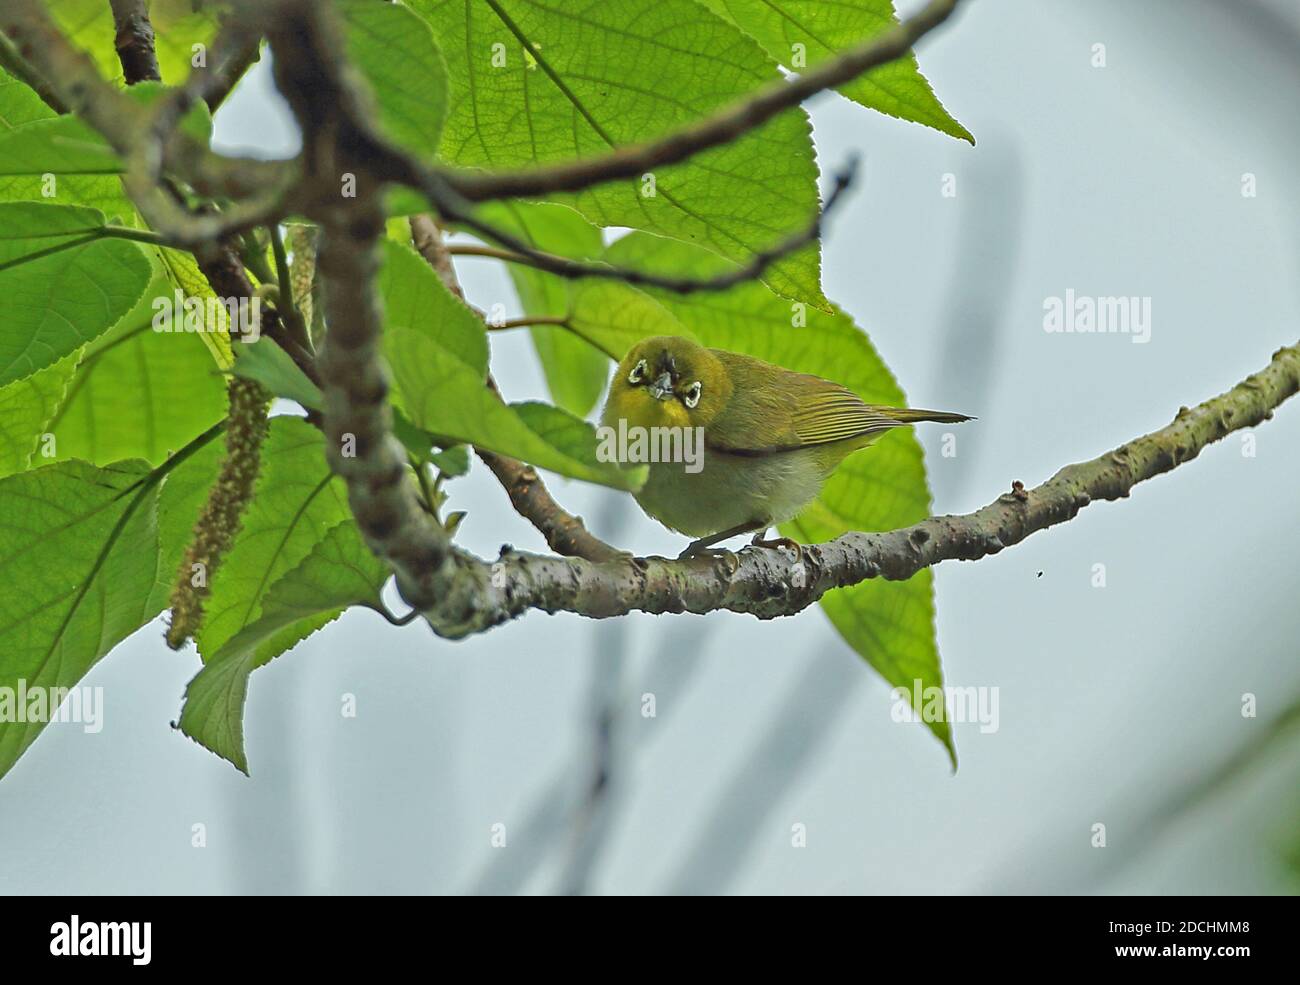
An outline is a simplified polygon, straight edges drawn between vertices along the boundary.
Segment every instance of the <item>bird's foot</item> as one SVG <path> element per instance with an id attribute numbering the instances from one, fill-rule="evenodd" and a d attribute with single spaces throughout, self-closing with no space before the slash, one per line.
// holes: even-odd
<path id="1" fill-rule="evenodd" d="M 802 546 L 791 538 L 785 537 L 766 539 L 760 534 L 751 541 L 751 546 L 778 549 L 785 548 L 793 552 L 797 560 L 802 561 Z"/>
<path id="2" fill-rule="evenodd" d="M 725 548 L 713 546 L 698 541 L 690 543 L 678 556 L 678 560 L 683 560 L 695 557 L 719 557 L 732 553 Z"/>

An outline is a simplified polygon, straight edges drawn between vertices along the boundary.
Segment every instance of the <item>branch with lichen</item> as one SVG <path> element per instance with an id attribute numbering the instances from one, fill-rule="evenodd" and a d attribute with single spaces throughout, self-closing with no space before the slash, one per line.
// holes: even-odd
<path id="1" fill-rule="evenodd" d="M 620 559 L 599 564 L 510 552 L 493 565 L 474 570 L 483 592 L 473 625 L 467 626 L 464 612 L 446 624 L 458 633 L 480 631 L 533 608 L 603 618 L 635 611 L 702 613 L 722 609 L 770 618 L 798 613 L 829 591 L 876 577 L 899 581 L 946 560 L 977 560 L 1018 544 L 1034 533 L 1068 521 L 1093 502 L 1126 499 L 1136 485 L 1191 462 L 1203 449 L 1233 432 L 1268 421 L 1279 406 L 1300 391 L 1300 345 L 1278 349 L 1269 364 L 1228 391 L 1193 408 L 1182 407 L 1169 425 L 1126 443 L 1095 459 L 1066 466 L 1045 482 L 1028 490 L 1020 483 L 980 510 L 960 516 L 933 516 L 911 526 L 882 533 L 848 533 L 828 543 L 804 546 L 800 558 L 770 549 L 748 549 L 734 555 L 673 561 L 657 558 Z"/>

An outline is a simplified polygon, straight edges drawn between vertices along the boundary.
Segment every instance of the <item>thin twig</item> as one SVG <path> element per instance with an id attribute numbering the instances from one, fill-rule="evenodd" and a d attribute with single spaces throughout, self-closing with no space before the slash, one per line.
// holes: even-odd
<path id="1" fill-rule="evenodd" d="M 115 26 L 115 45 L 126 83 L 130 86 L 142 81 L 161 81 L 161 75 L 155 49 L 154 33 L 150 19 L 147 0 L 110 0 Z"/>
<path id="2" fill-rule="evenodd" d="M 590 533 L 581 518 L 568 513 L 553 498 L 535 469 L 513 458 L 476 447 L 475 452 L 494 474 L 507 493 L 516 512 L 530 521 L 543 536 L 551 549 L 564 556 L 579 557 L 598 562 L 620 556 L 621 552 Z M 436 224 L 427 216 L 416 215 L 410 219 L 413 241 L 417 249 L 452 292 L 463 299 L 463 292 L 449 258 L 449 251 Z M 542 323 L 540 318 L 529 319 L 530 324 Z M 488 386 L 495 391 L 496 385 L 489 377 Z"/>
<path id="3" fill-rule="evenodd" d="M 500 331 L 539 326 L 549 326 L 568 327 L 571 319 L 567 316 L 529 316 L 525 315 L 518 318 L 510 319 L 499 322 L 486 322 L 487 331 Z"/>
<path id="4" fill-rule="evenodd" d="M 582 558 L 596 563 L 627 555 L 592 534 L 586 527 L 581 517 L 568 513 L 554 499 L 534 468 L 517 460 L 476 447 L 475 452 L 494 474 L 506 492 L 516 512 L 528 520 L 543 536 L 551 549 L 561 556 Z"/>
<path id="5" fill-rule="evenodd" d="M 734 286 L 760 278 L 771 265 L 818 239 L 826 217 L 834 208 L 852 182 L 857 167 L 856 160 L 850 160 L 843 170 L 836 175 L 832 189 L 821 210 L 812 217 L 806 227 L 772 246 L 757 252 L 745 263 L 717 276 L 706 278 L 661 275 L 646 271 L 601 263 L 593 263 L 560 256 L 536 249 L 522 239 L 476 217 L 470 207 L 457 204 L 444 187 L 431 186 L 424 189 L 445 218 L 505 247 L 510 253 L 503 258 L 569 279 L 586 278 L 616 280 L 627 284 L 654 287 L 680 294 L 724 291 Z"/>
<path id="6" fill-rule="evenodd" d="M 220 60 L 214 71 L 214 77 L 203 96 L 210 112 L 215 113 L 225 101 L 238 83 L 252 66 L 260 60 L 261 36 L 256 36 L 244 42 L 243 46 Z"/>
<path id="7" fill-rule="evenodd" d="M 291 335 L 299 347 L 305 352 L 310 352 L 312 347 L 309 331 L 301 313 L 295 304 L 292 276 L 287 255 L 278 223 L 271 223 L 267 228 L 271 242 L 275 266 L 279 297 L 276 303 L 276 308 Z"/>
<path id="8" fill-rule="evenodd" d="M 459 299 L 464 300 L 464 292 L 459 282 L 450 258 L 453 251 L 445 242 L 440 228 L 429 215 L 417 214 L 410 217 L 409 222 L 414 247 L 432 268 L 447 289 Z"/>
<path id="9" fill-rule="evenodd" d="M 275 183 L 220 210 L 191 211 L 173 197 L 162 183 L 166 150 L 186 111 L 225 83 L 218 66 L 237 56 L 256 36 L 242 19 L 227 19 L 212 46 L 211 58 L 192 69 L 183 85 L 164 95 L 153 111 L 144 134 L 130 154 L 123 179 L 125 187 L 151 226 L 176 247 L 192 250 L 263 225 L 275 227 L 280 219 L 299 208 L 300 183 L 294 166 Z M 152 43 L 147 9 L 133 11 L 134 30 L 119 22 L 119 32 L 147 30 Z"/>

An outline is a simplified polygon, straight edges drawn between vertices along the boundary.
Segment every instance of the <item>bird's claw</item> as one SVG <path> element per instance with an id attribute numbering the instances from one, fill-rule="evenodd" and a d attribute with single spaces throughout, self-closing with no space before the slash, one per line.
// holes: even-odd
<path id="1" fill-rule="evenodd" d="M 751 540 L 751 546 L 775 549 L 785 548 L 791 550 L 795 555 L 798 561 L 802 561 L 802 547 L 799 543 L 788 537 L 782 537 L 770 539 L 763 539 L 761 535 Z"/>

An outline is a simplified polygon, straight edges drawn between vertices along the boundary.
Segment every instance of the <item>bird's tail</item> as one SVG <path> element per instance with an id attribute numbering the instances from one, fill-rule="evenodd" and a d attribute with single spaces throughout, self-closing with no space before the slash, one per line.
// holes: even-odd
<path id="1" fill-rule="evenodd" d="M 880 408 L 886 414 L 903 424 L 908 424 L 920 422 L 958 423 L 976 419 L 962 414 L 921 409 L 892 408 Z"/>

